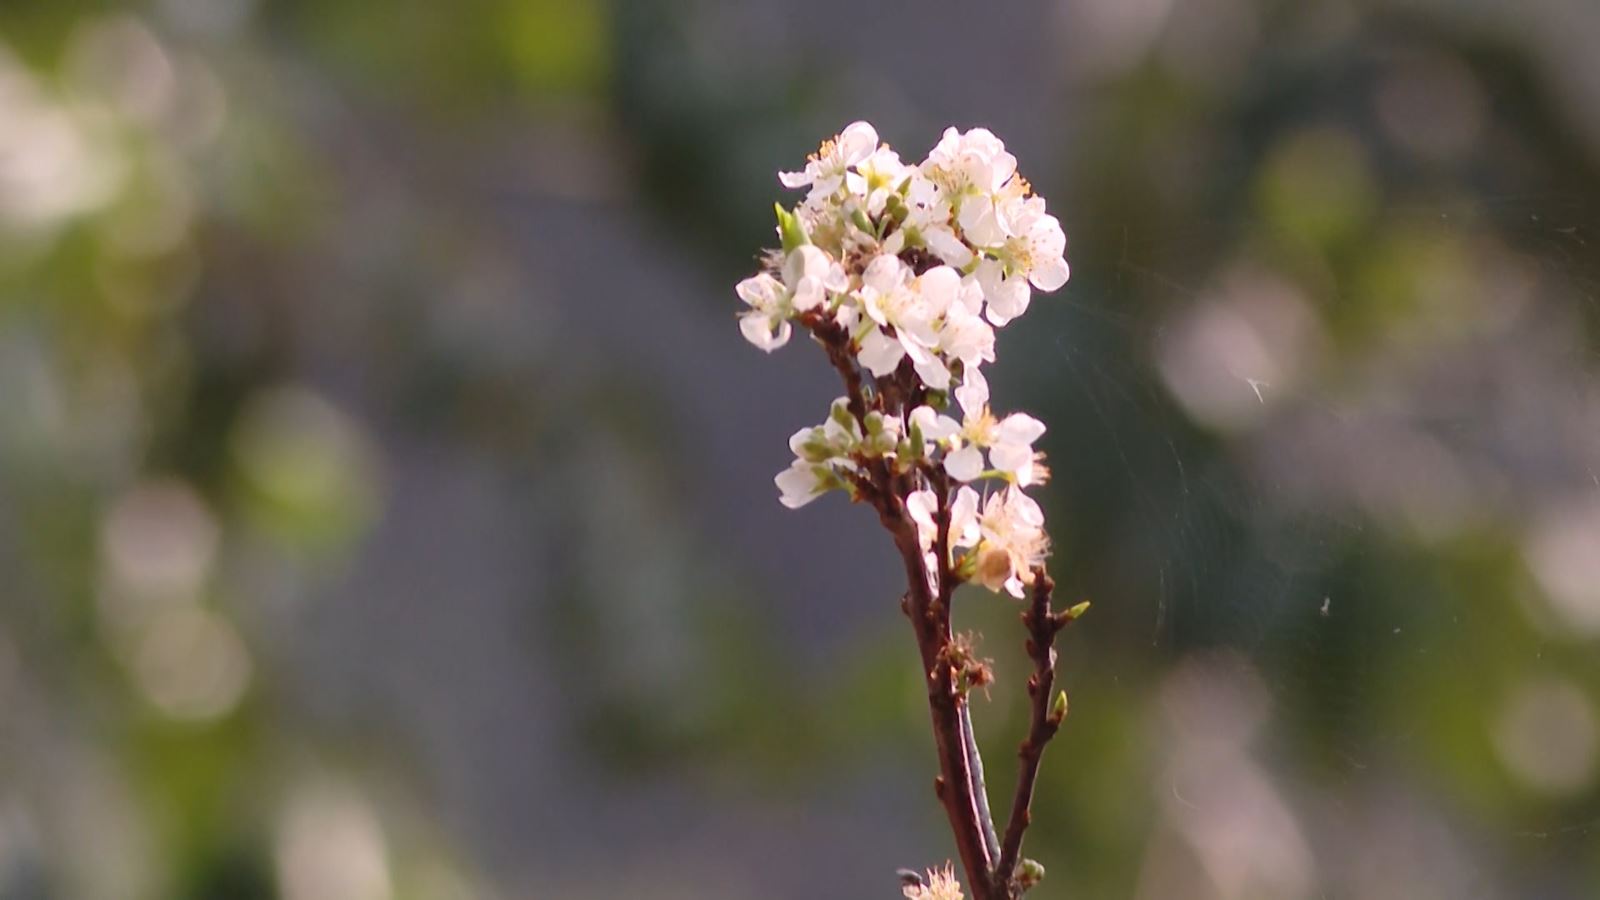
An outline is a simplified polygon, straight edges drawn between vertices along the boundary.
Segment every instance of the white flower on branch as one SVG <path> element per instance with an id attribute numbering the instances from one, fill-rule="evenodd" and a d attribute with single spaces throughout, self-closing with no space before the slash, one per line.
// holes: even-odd
<path id="1" fill-rule="evenodd" d="M 790 252 L 784 262 L 781 280 L 763 272 L 736 285 L 736 292 L 751 308 L 741 315 L 741 331 L 751 344 L 770 353 L 785 344 L 792 333 L 790 319 L 797 314 L 816 308 L 824 303 L 829 292 L 841 292 L 849 288 L 847 276 L 840 265 L 815 245 L 803 245 Z"/>
<path id="2" fill-rule="evenodd" d="M 1012 484 L 1006 490 L 989 495 L 979 519 L 980 540 L 977 547 L 973 579 L 992 591 L 1004 590 L 1020 600 L 1026 588 L 1034 582 L 1034 569 L 1042 563 L 1048 553 L 1049 541 L 1043 529 L 1044 517 L 1037 503 Z"/>
<path id="3" fill-rule="evenodd" d="M 869 123 L 858 121 L 848 126 L 836 137 L 823 143 L 817 152 L 810 157 L 802 172 L 779 172 L 779 181 L 787 188 L 811 186 L 810 199 L 819 200 L 833 194 L 845 183 L 848 170 L 864 160 L 878 148 L 878 134 Z"/>
<path id="4" fill-rule="evenodd" d="M 973 368 L 966 373 L 965 382 L 955 390 L 956 399 L 962 407 L 964 418 L 960 423 L 925 406 L 913 410 L 909 417 L 926 439 L 950 442 L 944 465 L 950 476 L 961 482 L 970 482 L 983 477 L 986 471 L 985 450 L 991 468 L 1022 487 L 1041 482 L 1044 473 L 1032 446 L 1045 432 L 1047 426 L 1027 413 L 1014 413 L 997 420 L 989 406 L 989 387 L 980 370 Z"/>
<path id="5" fill-rule="evenodd" d="M 787 469 L 777 475 L 774 481 L 780 492 L 780 503 L 792 509 L 806 505 L 828 491 L 836 489 L 848 489 L 850 476 L 858 469 L 853 457 L 872 436 L 864 436 L 857 422 L 849 411 L 847 398 L 837 398 L 832 406 L 829 419 L 822 424 L 797 431 L 791 436 L 789 445 L 796 458 Z M 893 431 L 893 437 L 884 437 L 883 417 L 879 414 L 875 419 L 869 419 L 869 425 L 875 424 L 879 442 L 886 440 L 892 444 L 898 441 L 898 430 Z"/>
<path id="6" fill-rule="evenodd" d="M 1030 285 L 1044 291 L 1053 291 L 1065 284 L 1071 273 L 1064 257 L 1066 239 L 1058 220 L 1045 212 L 1045 202 L 1037 196 L 1017 199 L 999 208 L 997 218 L 1003 237 L 990 251 L 995 257 L 980 260 L 975 273 L 988 303 L 988 319 L 998 327 L 1025 312 L 1031 298 Z"/>
<path id="7" fill-rule="evenodd" d="M 874 376 L 883 377 L 893 372 L 903 358 L 909 357 L 919 376 L 927 386 L 937 390 L 949 389 L 950 370 L 933 350 L 940 340 L 934 324 L 956 301 L 961 289 L 961 276 L 948 266 L 936 267 L 918 277 L 908 277 L 911 271 L 896 257 L 881 254 L 866 267 L 860 297 L 864 313 L 881 328 L 870 331 L 862 338 L 860 361 Z M 893 329 L 893 337 L 882 329 Z"/>
<path id="8" fill-rule="evenodd" d="M 980 497 L 972 488 L 964 485 L 958 490 L 950 506 L 948 540 L 949 550 L 974 547 L 981 537 L 979 518 Z M 907 512 L 917 526 L 922 549 L 928 553 L 936 545 L 938 533 L 937 516 L 937 497 L 932 490 L 923 489 L 912 493 L 906 500 Z"/>

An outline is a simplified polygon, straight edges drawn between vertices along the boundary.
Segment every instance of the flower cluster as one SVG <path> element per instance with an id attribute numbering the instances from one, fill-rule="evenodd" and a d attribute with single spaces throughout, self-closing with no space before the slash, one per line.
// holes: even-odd
<path id="1" fill-rule="evenodd" d="M 748 342 L 769 353 L 788 342 L 797 324 L 823 344 L 858 396 L 837 399 L 825 423 L 796 432 L 790 443 L 796 460 L 776 478 L 782 504 L 795 509 L 831 490 L 845 490 L 855 499 L 871 489 L 874 471 L 889 477 L 919 472 L 902 500 L 929 555 L 938 542 L 941 503 L 946 503 L 948 564 L 962 577 L 1020 597 L 1049 546 L 1038 505 L 1021 491 L 1049 477 L 1035 444 L 1046 427 L 1029 414 L 995 415 L 981 366 L 995 360 L 996 330 L 1027 311 L 1033 289 L 1055 290 L 1068 280 L 1064 231 L 1017 171 L 1016 159 L 992 133 L 980 127 L 963 133 L 951 127 L 922 162 L 908 165 L 864 122 L 856 122 L 822 146 L 801 171 L 779 173 L 783 186 L 808 189 L 805 199 L 792 211 L 777 207 L 780 249 L 767 254 L 763 271 L 736 286 L 746 306 L 740 326 Z M 933 492 L 928 475 L 935 472 L 959 485 L 952 496 Z"/>

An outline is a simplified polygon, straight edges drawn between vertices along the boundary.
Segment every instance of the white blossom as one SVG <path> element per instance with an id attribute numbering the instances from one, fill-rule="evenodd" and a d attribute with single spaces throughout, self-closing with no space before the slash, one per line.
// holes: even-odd
<path id="1" fill-rule="evenodd" d="M 980 315 L 983 304 L 983 292 L 975 279 L 969 277 L 963 281 L 957 301 L 946 308 L 942 320 L 936 323 L 938 335 L 938 351 L 948 358 L 959 360 L 968 370 L 974 370 L 984 362 L 994 362 L 995 335 L 993 327 Z"/>
<path id="2" fill-rule="evenodd" d="M 988 319 L 998 327 L 1025 312 L 1031 297 L 1030 285 L 1044 291 L 1055 291 L 1068 281 L 1070 270 L 1064 258 L 1066 238 L 1058 220 L 1045 212 L 1045 202 L 1036 196 L 1018 200 L 1001 210 L 999 218 L 1005 238 L 994 250 L 995 258 L 986 258 L 978 264 L 975 274 L 988 302 Z"/>
<path id="3" fill-rule="evenodd" d="M 784 303 L 786 289 L 782 283 L 768 274 L 762 273 L 740 282 L 736 287 L 736 294 L 752 308 L 740 316 L 740 330 L 750 343 L 763 351 L 772 352 L 788 342 L 792 330 Z"/>
<path id="4" fill-rule="evenodd" d="M 797 509 L 809 503 L 827 491 L 831 485 L 831 474 L 826 466 L 808 463 L 802 460 L 795 460 L 790 467 L 777 475 L 773 480 L 780 491 L 780 503 L 791 509 Z"/>
<path id="5" fill-rule="evenodd" d="M 978 494 L 970 487 L 963 485 L 957 492 L 950 506 L 949 547 L 952 551 L 958 548 L 968 548 L 976 545 L 981 537 L 978 513 L 980 501 Z M 924 552 L 931 551 L 937 540 L 937 497 L 931 489 L 922 489 L 911 493 L 906 502 L 907 512 L 918 528 L 919 541 Z"/>
<path id="6" fill-rule="evenodd" d="M 988 496 L 979 519 L 980 540 L 976 549 L 975 580 L 992 591 L 1004 590 L 1020 599 L 1034 580 L 1034 569 L 1042 563 L 1048 552 L 1049 540 L 1043 529 L 1044 517 L 1037 503 L 1014 484 Z"/>
<path id="7" fill-rule="evenodd" d="M 922 167 L 923 172 L 943 187 L 952 198 L 960 198 L 969 193 L 994 193 L 1016 172 L 1017 164 L 1015 156 L 1005 150 L 1004 143 L 986 128 L 975 128 L 963 133 L 951 126 L 945 130 L 939 142 L 930 152 L 927 160 Z"/>
<path id="8" fill-rule="evenodd" d="M 911 277 L 909 268 L 894 256 L 880 255 L 868 264 L 862 277 L 863 286 L 859 294 L 863 311 L 877 326 L 894 330 L 893 337 L 876 328 L 862 337 L 860 361 L 874 376 L 882 377 L 893 372 L 902 359 L 909 356 L 918 374 L 928 386 L 941 390 L 948 388 L 950 377 L 948 368 L 931 349 L 939 340 L 931 322 L 955 301 L 961 282 L 960 275 L 948 267 L 937 267 L 921 276 Z"/>
<path id="9" fill-rule="evenodd" d="M 843 268 L 817 247 L 804 244 L 788 254 L 784 262 L 781 281 L 766 272 L 744 280 L 736 286 L 736 293 L 752 308 L 741 315 L 740 328 L 747 340 L 759 349 L 772 353 L 790 339 L 792 328 L 789 320 L 797 313 L 817 308 L 825 301 L 827 293 L 847 290 L 849 283 Z"/>
<path id="10" fill-rule="evenodd" d="M 1046 430 L 1044 423 L 1025 413 L 1014 413 L 998 420 L 989 408 L 989 385 L 979 369 L 974 368 L 967 373 L 964 383 L 954 391 L 963 412 L 963 421 L 959 423 L 924 406 L 912 411 L 910 419 L 928 439 L 951 442 L 944 464 L 946 471 L 958 481 L 969 482 L 980 478 L 986 470 L 985 449 L 990 466 L 1023 487 L 1039 481 L 1033 444 Z"/>
<path id="11" fill-rule="evenodd" d="M 809 199 L 821 199 L 833 194 L 845 183 L 847 170 L 864 160 L 878 148 L 878 136 L 874 127 L 862 120 L 849 125 L 836 137 L 823 143 L 817 152 L 810 157 L 802 172 L 779 172 L 779 180 L 785 187 L 794 188 L 810 185 L 811 189 Z"/>
<path id="12" fill-rule="evenodd" d="M 886 145 L 882 145 L 855 165 L 855 172 L 846 172 L 846 184 L 851 193 L 862 199 L 866 213 L 870 216 L 878 216 L 883 212 L 890 194 L 896 192 L 912 170 L 902 162 L 898 154 Z"/>

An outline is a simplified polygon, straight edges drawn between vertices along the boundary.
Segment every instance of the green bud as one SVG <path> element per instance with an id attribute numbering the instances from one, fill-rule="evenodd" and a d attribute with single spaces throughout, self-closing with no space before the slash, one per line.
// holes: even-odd
<path id="1" fill-rule="evenodd" d="M 1067 609 L 1065 614 L 1068 621 L 1076 620 L 1082 616 L 1090 609 L 1091 605 L 1090 601 L 1083 601 Z"/>
<path id="2" fill-rule="evenodd" d="M 911 458 L 921 458 L 925 445 L 925 441 L 919 423 L 912 421 L 909 431 L 910 453 Z"/>
<path id="3" fill-rule="evenodd" d="M 1049 714 L 1049 718 L 1052 723 L 1057 724 L 1063 721 L 1068 711 L 1068 700 L 1066 692 L 1063 690 L 1058 692 Z"/>
<path id="4" fill-rule="evenodd" d="M 886 199 L 885 208 L 885 212 L 892 218 L 897 221 L 904 221 L 909 214 L 909 210 L 899 194 L 889 194 Z"/>
<path id="5" fill-rule="evenodd" d="M 807 245 L 811 243 L 809 236 L 797 216 L 775 203 L 774 207 L 778 221 L 778 228 L 783 250 L 786 254 L 801 246 Z"/>
<path id="6" fill-rule="evenodd" d="M 925 397 L 926 405 L 937 411 L 943 411 L 948 408 L 949 402 L 949 394 L 944 391 L 933 390 L 929 389 L 926 393 Z"/>
<path id="7" fill-rule="evenodd" d="M 830 410 L 830 418 L 840 426 L 852 434 L 856 433 L 856 422 L 846 402 L 834 403 Z"/>
<path id="8" fill-rule="evenodd" d="M 1023 891 L 1027 891 L 1041 882 L 1046 874 L 1043 866 L 1035 860 L 1024 858 L 1018 865 L 1015 871 L 1015 879 L 1017 884 Z"/>
<path id="9" fill-rule="evenodd" d="M 862 209 L 858 207 L 852 211 L 851 219 L 858 229 L 869 234 L 875 234 L 876 230 Z"/>

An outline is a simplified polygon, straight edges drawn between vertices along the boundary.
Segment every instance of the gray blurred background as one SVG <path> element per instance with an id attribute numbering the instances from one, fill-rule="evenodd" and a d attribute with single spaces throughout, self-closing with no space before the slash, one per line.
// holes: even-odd
<path id="1" fill-rule="evenodd" d="M 1074 279 L 1000 336 L 996 404 L 1042 417 L 1055 479 L 1045 490 L 1061 597 L 1095 604 L 1060 646 L 1073 712 L 1047 758 L 1027 851 L 1050 871 L 1032 897 L 1200 900 L 1579 898 L 1600 894 L 1600 339 L 1600 8 L 1586 0 L 1330 2 L 1111 0 L 969 4 L 290 0 L 0 1 L 0 898 L 659 898 L 896 897 L 895 868 L 938 865 L 954 853 L 930 786 L 935 764 L 891 547 L 869 513 L 834 497 L 790 513 L 771 486 L 793 429 L 818 420 L 839 387 L 804 341 L 766 358 L 737 335 L 733 286 L 771 241 L 775 177 L 852 119 L 869 119 L 906 158 L 920 159 L 948 123 L 999 133 L 1067 230 Z M 1013 601 L 976 592 L 958 602 L 1001 680 L 976 713 L 997 804 L 1008 795 L 1026 671 Z"/>

